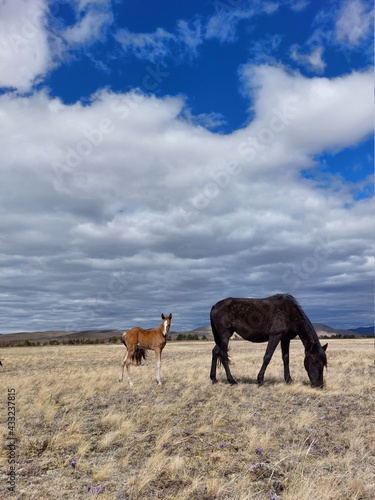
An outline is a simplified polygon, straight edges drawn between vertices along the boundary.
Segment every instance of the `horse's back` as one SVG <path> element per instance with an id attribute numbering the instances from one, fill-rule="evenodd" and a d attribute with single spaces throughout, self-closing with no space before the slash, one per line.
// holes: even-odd
<path id="1" fill-rule="evenodd" d="M 292 337 L 298 333 L 291 333 L 295 328 L 293 324 L 296 317 L 296 311 L 298 304 L 294 297 L 287 294 L 278 294 L 264 298 L 237 298 L 229 297 L 218 302 L 212 307 L 210 316 L 213 333 L 223 331 L 229 332 L 233 330 L 245 339 L 255 342 L 263 342 L 268 340 L 270 335 L 289 332 Z"/>
<path id="2" fill-rule="evenodd" d="M 132 329 L 124 331 L 122 337 L 124 343 L 126 344 L 126 339 L 131 340 L 136 339 L 142 331 L 145 331 L 140 327 L 133 327 Z"/>

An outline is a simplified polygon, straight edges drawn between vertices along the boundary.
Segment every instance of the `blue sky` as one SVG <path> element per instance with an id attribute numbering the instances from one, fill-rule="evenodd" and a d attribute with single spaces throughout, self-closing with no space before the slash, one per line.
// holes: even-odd
<path id="1" fill-rule="evenodd" d="M 293 293 L 312 320 L 336 327 L 369 326 L 373 321 L 373 3 L 364 0 L 324 1 L 293 0 L 267 1 L 228 0 L 197 2 L 82 0 L 7 0 L 0 5 L 0 118 L 2 127 L 0 273 L 1 332 L 56 329 L 125 328 L 137 324 L 153 327 L 162 313 L 174 313 L 173 329 L 182 330 L 208 324 L 210 306 L 225 296 L 261 297 L 281 292 Z"/>

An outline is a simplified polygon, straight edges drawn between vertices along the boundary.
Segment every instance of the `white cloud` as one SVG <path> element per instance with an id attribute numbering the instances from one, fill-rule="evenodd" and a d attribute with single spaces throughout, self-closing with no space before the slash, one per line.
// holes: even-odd
<path id="1" fill-rule="evenodd" d="M 197 57 L 197 50 L 203 41 L 200 22 L 196 21 L 189 24 L 187 21 L 181 20 L 177 22 L 175 33 L 170 33 L 162 28 L 158 28 L 152 33 L 133 33 L 126 29 L 122 29 L 117 32 L 115 38 L 119 42 L 126 53 L 131 53 L 140 59 L 150 61 L 154 63 L 163 62 L 168 58 L 172 58 L 178 62 L 185 56 L 192 58 Z"/>
<path id="2" fill-rule="evenodd" d="M 70 49 L 88 45 L 99 40 L 112 20 L 112 16 L 108 9 L 108 0 L 90 1 L 82 1 L 71 5 L 74 7 L 77 20 L 75 24 L 66 28 L 57 23 L 53 16 L 59 12 L 49 11 L 49 2 L 45 0 L 4 0 L 0 5 L 0 87 L 9 87 L 14 88 L 21 92 L 28 92 L 54 67 L 68 56 Z"/>
<path id="3" fill-rule="evenodd" d="M 373 11 L 368 4 L 360 0 L 347 0 L 342 6 L 339 12 L 336 22 L 335 31 L 336 39 L 340 42 L 346 42 L 352 45 L 357 45 L 365 38 L 366 38 L 373 24 Z"/>
<path id="4" fill-rule="evenodd" d="M 245 8 L 220 9 L 209 19 L 206 25 L 205 36 L 208 39 L 217 39 L 222 42 L 231 42 L 235 39 L 238 25 L 241 20 L 252 18 L 256 12 L 253 8 L 249 8 L 245 4 Z"/>
<path id="5" fill-rule="evenodd" d="M 322 46 L 315 47 L 310 54 L 301 54 L 299 51 L 299 46 L 294 44 L 291 48 L 291 58 L 300 64 L 309 68 L 313 70 L 318 73 L 322 73 L 325 69 L 326 65 L 322 57 L 324 50 Z"/>
<path id="6" fill-rule="evenodd" d="M 121 29 L 116 35 L 116 39 L 122 46 L 125 52 L 132 52 L 137 58 L 149 60 L 153 62 L 163 59 L 170 53 L 170 48 L 169 44 L 175 40 L 175 36 L 162 28 L 158 28 L 154 33 L 133 33 L 126 29 Z"/>
<path id="7" fill-rule="evenodd" d="M 158 98 L 137 93 L 115 94 L 108 92 L 97 93 L 90 104 L 64 104 L 42 92 L 23 98 L 11 95 L 0 96 L 1 124 L 8 132 L 0 144 L 2 156 L 1 210 L 8 215 L 0 219 L 0 250 L 2 293 L 1 315 L 10 329 L 124 327 L 123 318 L 158 317 L 162 311 L 169 312 L 173 302 L 177 328 L 187 328 L 197 322 L 207 323 L 209 307 L 222 295 L 260 296 L 285 290 L 297 294 L 303 304 L 313 304 L 320 295 L 322 300 L 307 311 L 314 320 L 328 321 L 321 311 L 328 298 L 340 309 L 355 301 L 357 315 L 344 320 L 356 324 L 369 321 L 366 282 L 371 288 L 372 228 L 372 203 L 370 199 L 355 200 L 345 183 L 326 184 L 323 188 L 300 175 L 301 169 L 314 165 L 314 156 L 323 151 L 357 144 L 372 131 L 371 97 L 372 81 L 371 73 L 355 73 L 338 79 L 306 78 L 272 66 L 250 67 L 243 67 L 243 79 L 254 100 L 254 118 L 247 127 L 228 135 L 214 134 L 184 117 L 185 102 L 180 98 Z M 26 305 L 34 310 L 34 323 L 25 325 Z M 346 282 L 357 292 L 347 294 Z M 7 306 L 15 303 L 17 314 Z"/>
<path id="8" fill-rule="evenodd" d="M 49 51 L 47 35 L 45 27 L 46 23 L 46 3 L 42 0 L 6 0 L 0 3 L 0 87 L 13 87 L 27 92 L 34 83 L 51 68 L 51 55 Z"/>
<path id="9" fill-rule="evenodd" d="M 67 28 L 62 32 L 60 34 L 69 45 L 85 44 L 89 42 L 97 41 L 100 37 L 103 29 L 108 23 L 112 21 L 112 17 L 111 13 L 92 10 L 94 11 L 87 11 L 83 16 L 81 20 L 71 27 Z"/>
<path id="10" fill-rule="evenodd" d="M 372 98 L 372 72 L 354 72 L 349 75 L 332 79 L 315 77 L 310 79 L 302 76 L 298 73 L 288 74 L 281 68 L 263 65 L 259 67 L 243 66 L 243 79 L 249 86 L 249 91 L 257 98 L 253 109 L 256 115 L 252 126 L 259 123 L 258 128 L 265 127 L 272 118 L 273 110 L 281 109 L 285 106 L 289 106 L 291 118 L 287 127 L 288 141 L 293 141 L 297 150 L 310 154 L 316 154 L 324 150 L 340 149 L 363 139 L 371 133 L 373 129 L 372 113 L 369 104 Z"/>

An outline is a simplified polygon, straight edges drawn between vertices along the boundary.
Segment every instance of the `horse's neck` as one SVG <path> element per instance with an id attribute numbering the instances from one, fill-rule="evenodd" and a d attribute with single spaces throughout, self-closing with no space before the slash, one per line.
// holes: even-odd
<path id="1" fill-rule="evenodd" d="M 319 339 L 315 331 L 316 330 L 311 331 L 306 329 L 304 329 L 299 333 L 299 337 L 305 348 L 305 350 L 307 350 L 314 345 L 318 343 L 319 345 Z"/>
<path id="2" fill-rule="evenodd" d="M 159 327 L 155 329 L 155 333 L 156 332 L 162 336 L 163 336 L 163 329 L 164 327 L 163 322 Z"/>

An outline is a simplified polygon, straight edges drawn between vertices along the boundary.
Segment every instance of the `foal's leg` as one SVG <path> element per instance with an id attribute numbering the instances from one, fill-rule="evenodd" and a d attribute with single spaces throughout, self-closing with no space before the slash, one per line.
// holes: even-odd
<path id="1" fill-rule="evenodd" d="M 280 336 L 276 336 L 278 337 L 270 337 L 268 343 L 265 354 L 263 359 L 263 363 L 259 373 L 257 377 L 257 380 L 259 385 L 263 385 L 264 379 L 264 374 L 268 365 L 277 346 L 280 341 Z"/>
<path id="2" fill-rule="evenodd" d="M 160 377 L 161 359 L 161 350 L 159 349 L 155 349 L 156 361 L 156 378 L 158 385 L 162 385 Z"/>
<path id="3" fill-rule="evenodd" d="M 128 350 L 126 350 L 126 352 L 120 364 L 119 378 L 118 381 L 122 383 L 124 370 L 125 363 L 127 359 L 128 355 Z"/>
<path id="4" fill-rule="evenodd" d="M 134 354 L 135 350 L 135 349 L 130 350 L 129 348 L 127 355 L 125 363 L 126 368 L 127 372 L 127 376 L 129 385 L 132 386 L 133 384 L 133 383 L 130 377 L 130 366 L 132 363 L 132 358 Z"/>
<path id="5" fill-rule="evenodd" d="M 289 384 L 290 382 L 291 384 L 292 380 L 289 369 L 289 355 L 290 339 L 288 338 L 283 338 L 281 341 L 282 357 L 284 365 L 284 378 L 285 382 Z"/>

